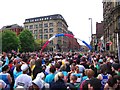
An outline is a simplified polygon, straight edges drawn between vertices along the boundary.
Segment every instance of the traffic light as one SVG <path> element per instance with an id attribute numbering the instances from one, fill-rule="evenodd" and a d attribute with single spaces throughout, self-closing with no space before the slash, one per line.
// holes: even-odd
<path id="1" fill-rule="evenodd" d="M 110 48 L 110 44 L 108 43 L 106 43 L 106 50 L 109 50 Z"/>

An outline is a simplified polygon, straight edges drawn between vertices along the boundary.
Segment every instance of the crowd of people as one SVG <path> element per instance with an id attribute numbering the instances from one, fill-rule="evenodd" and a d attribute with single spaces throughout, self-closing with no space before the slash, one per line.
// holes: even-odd
<path id="1" fill-rule="evenodd" d="M 62 52 L 64 53 L 56 52 L 49 52 L 43 53 L 41 54 L 37 52 L 19 53 L 9 53 L 3 52 L 0 56 L 0 89 L 11 90 L 15 89 L 16 90 L 120 90 L 120 63 L 117 57 L 112 54 L 103 53 L 89 52 L 84 53 L 82 52 Z"/>

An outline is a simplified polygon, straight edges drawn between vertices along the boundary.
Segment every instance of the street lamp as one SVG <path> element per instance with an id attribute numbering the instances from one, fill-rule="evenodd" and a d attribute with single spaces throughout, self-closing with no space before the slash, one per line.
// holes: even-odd
<path id="1" fill-rule="evenodd" d="M 93 34 L 92 27 L 92 18 L 89 18 L 90 21 L 91 19 L 91 41 L 92 39 L 92 32 Z"/>
<path id="2" fill-rule="evenodd" d="M 92 38 L 93 40 L 92 36 L 93 32 L 92 27 L 92 18 L 89 18 L 90 21 L 91 19 L 91 45 L 93 48 L 93 45 Z"/>
<path id="3" fill-rule="evenodd" d="M 118 54 L 119 64 L 120 62 L 120 16 L 118 19 L 118 29 L 119 27 L 118 36 Z"/>

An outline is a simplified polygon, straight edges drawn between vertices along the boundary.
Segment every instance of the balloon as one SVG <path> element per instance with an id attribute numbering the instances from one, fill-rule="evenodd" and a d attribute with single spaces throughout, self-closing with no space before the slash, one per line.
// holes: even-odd
<path id="1" fill-rule="evenodd" d="M 42 53 L 42 49 L 43 51 L 45 47 L 46 49 L 46 47 L 50 42 L 51 40 L 57 37 L 66 36 L 71 38 L 75 38 L 74 35 L 68 34 L 57 34 L 53 36 L 47 41 L 46 42 L 43 46 L 41 50 Z M 82 40 L 78 38 L 75 39 L 77 39 L 81 41 L 83 42 L 81 43 L 84 43 L 91 51 L 92 49 L 92 47 L 83 40 Z"/>
<path id="2" fill-rule="evenodd" d="M 56 34 L 55 37 L 65 36 L 64 35 L 64 34 Z"/>
<path id="3" fill-rule="evenodd" d="M 74 35 L 69 34 L 66 34 L 64 35 L 72 38 L 74 38 Z"/>
<path id="4" fill-rule="evenodd" d="M 48 45 L 50 41 L 45 41 L 47 42 L 43 45 L 42 50 Z"/>
<path id="5" fill-rule="evenodd" d="M 91 50 L 92 50 L 92 47 L 89 45 L 83 40 L 82 42 Z"/>

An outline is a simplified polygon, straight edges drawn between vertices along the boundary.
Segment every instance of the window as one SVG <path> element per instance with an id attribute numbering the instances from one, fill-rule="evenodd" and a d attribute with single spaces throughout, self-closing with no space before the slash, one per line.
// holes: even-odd
<path id="1" fill-rule="evenodd" d="M 39 28 L 42 28 L 43 24 L 39 24 Z"/>
<path id="2" fill-rule="evenodd" d="M 43 35 L 39 35 L 39 38 L 42 39 L 43 39 Z"/>
<path id="3" fill-rule="evenodd" d="M 35 34 L 34 39 L 37 39 L 37 35 L 36 36 Z"/>
<path id="4" fill-rule="evenodd" d="M 61 28 L 60 28 L 58 28 L 58 32 L 60 32 L 61 34 L 62 30 Z"/>
<path id="5" fill-rule="evenodd" d="M 49 34 L 49 38 L 51 38 L 53 35 L 54 34 Z"/>
<path id="6" fill-rule="evenodd" d="M 34 22 L 34 19 L 31 19 L 30 22 Z"/>
<path id="7" fill-rule="evenodd" d="M 35 24 L 34 27 L 37 28 L 38 28 L 38 24 Z"/>
<path id="8" fill-rule="evenodd" d="M 53 40 L 51 40 L 50 43 L 50 45 L 53 45 Z"/>
<path id="9" fill-rule="evenodd" d="M 30 24 L 29 29 L 33 29 L 33 25 L 31 25 Z"/>
<path id="10" fill-rule="evenodd" d="M 62 27 L 62 22 L 58 22 L 58 26 L 61 27 Z"/>
<path id="11" fill-rule="evenodd" d="M 49 23 L 49 27 L 53 27 L 53 23 Z"/>
<path id="12" fill-rule="evenodd" d="M 46 23 L 45 22 L 44 27 L 48 27 L 48 23 Z"/>
<path id="13" fill-rule="evenodd" d="M 26 29 L 28 29 L 28 26 L 25 26 Z"/>
<path id="14" fill-rule="evenodd" d="M 39 19 L 35 19 L 35 21 L 39 21 Z"/>
<path id="15" fill-rule="evenodd" d="M 37 30 L 34 30 L 34 34 L 37 34 Z"/>
<path id="16" fill-rule="evenodd" d="M 24 21 L 27 22 L 29 22 L 29 20 Z"/>
<path id="17" fill-rule="evenodd" d="M 39 33 L 43 33 L 43 30 L 41 29 L 40 28 Z"/>
<path id="18" fill-rule="evenodd" d="M 44 29 L 44 33 L 48 33 L 48 29 Z"/>
<path id="19" fill-rule="evenodd" d="M 52 33 L 53 32 L 53 28 L 50 28 L 49 31 L 49 33 Z"/>
<path id="20" fill-rule="evenodd" d="M 44 35 L 44 39 L 48 39 L 48 35 Z"/>

